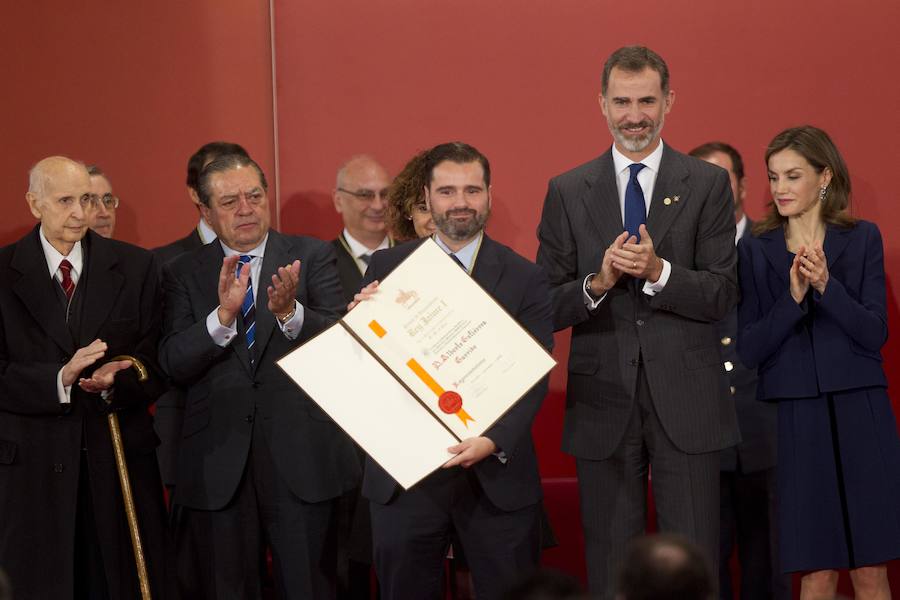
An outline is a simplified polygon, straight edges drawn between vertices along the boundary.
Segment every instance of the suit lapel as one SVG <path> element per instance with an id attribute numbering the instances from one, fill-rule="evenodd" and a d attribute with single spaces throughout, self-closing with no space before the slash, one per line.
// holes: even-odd
<path id="1" fill-rule="evenodd" d="M 86 257 L 85 282 L 86 286 L 83 290 L 84 295 L 82 299 L 84 306 L 79 336 L 79 346 L 85 346 L 96 338 L 102 325 L 107 321 L 124 283 L 125 278 L 116 268 L 118 261 L 114 250 L 104 246 L 103 242 L 98 242 L 94 233 L 89 231 L 83 240 Z"/>
<path id="2" fill-rule="evenodd" d="M 74 345 L 66 325 L 64 313 L 60 305 L 54 285 L 59 285 L 48 274 L 46 259 L 38 235 L 38 225 L 27 237 L 18 242 L 10 266 L 20 273 L 20 278 L 12 283 L 12 288 L 34 320 L 61 349 L 70 355 L 74 353 Z"/>
<path id="3" fill-rule="evenodd" d="M 475 266 L 472 273 L 473 279 L 488 293 L 492 295 L 501 277 L 503 269 L 503 265 L 499 256 L 497 244 L 486 235 L 484 235 L 481 246 L 478 253 Z"/>
<path id="4" fill-rule="evenodd" d="M 653 241 L 654 245 L 658 247 L 667 234 L 671 226 L 686 203 L 690 201 L 689 190 L 686 180 L 689 174 L 677 153 L 664 145 L 660 168 L 654 187 L 653 195 L 647 220 L 647 229 Z M 671 202 L 664 202 L 667 197 Z"/>
<path id="5" fill-rule="evenodd" d="M 611 149 L 597 159 L 597 167 L 595 172 L 585 178 L 586 190 L 582 197 L 585 209 L 600 236 L 601 244 L 607 245 L 624 231 L 615 172 Z"/>
<path id="6" fill-rule="evenodd" d="M 792 260 L 791 255 L 788 251 L 786 246 L 783 227 L 780 227 L 766 232 L 758 236 L 762 243 L 760 245 L 764 254 L 774 271 L 783 282 L 789 285 L 790 281 L 790 277 L 789 273 Z"/>
<path id="7" fill-rule="evenodd" d="M 853 229 L 837 227 L 833 225 L 827 225 L 826 234 L 823 246 L 828 268 L 830 269 L 835 265 L 850 241 L 850 233 Z"/>

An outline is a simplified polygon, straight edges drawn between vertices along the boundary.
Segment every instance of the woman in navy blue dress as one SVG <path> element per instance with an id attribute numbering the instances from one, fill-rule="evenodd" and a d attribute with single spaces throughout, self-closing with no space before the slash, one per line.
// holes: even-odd
<path id="1" fill-rule="evenodd" d="M 738 354 L 748 367 L 758 367 L 760 400 L 778 402 L 778 511 L 781 565 L 784 572 L 802 572 L 801 599 L 834 598 L 840 568 L 849 568 L 857 598 L 880 599 L 890 597 L 886 563 L 900 556 L 900 440 L 886 385 L 880 350 L 887 337 L 882 239 L 875 224 L 853 218 L 849 212 L 850 180 L 843 160 L 826 132 L 809 126 L 789 129 L 775 137 L 765 153 L 773 201 L 768 215 L 754 226 L 753 235 L 739 244 L 739 270 L 742 298 L 739 307 Z"/>

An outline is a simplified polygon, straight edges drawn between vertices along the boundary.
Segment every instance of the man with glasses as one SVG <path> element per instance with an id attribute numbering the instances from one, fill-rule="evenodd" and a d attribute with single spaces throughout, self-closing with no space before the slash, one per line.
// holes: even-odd
<path id="1" fill-rule="evenodd" d="M 349 303 L 360 289 L 360 284 L 371 256 L 375 251 L 390 247 L 393 243 L 387 231 L 387 190 L 390 184 L 390 179 L 385 169 L 371 156 L 360 155 L 352 158 L 338 169 L 333 199 L 336 211 L 341 215 L 345 227 L 340 236 L 332 242 L 336 248 L 338 259 L 338 270 L 346 302 Z"/>
<path id="2" fill-rule="evenodd" d="M 113 194 L 111 184 L 108 178 L 98 166 L 91 165 L 86 168 L 90 176 L 91 188 L 91 201 L 85 212 L 88 227 L 96 233 L 106 238 L 112 238 L 116 224 L 116 210 L 119 205 L 119 198 Z"/>

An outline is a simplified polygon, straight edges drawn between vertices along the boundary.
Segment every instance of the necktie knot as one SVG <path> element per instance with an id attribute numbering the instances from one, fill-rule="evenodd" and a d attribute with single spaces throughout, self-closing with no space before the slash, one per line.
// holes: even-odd
<path id="1" fill-rule="evenodd" d="M 60 263 L 58 268 L 61 274 L 61 279 L 60 284 L 68 300 L 71 300 L 75 288 L 75 284 L 71 277 L 72 265 L 67 259 L 63 259 Z"/>
<path id="2" fill-rule="evenodd" d="M 370 254 L 362 254 L 358 257 L 364 264 L 369 265 L 372 258 Z"/>
<path id="3" fill-rule="evenodd" d="M 239 255 L 239 261 L 236 267 L 236 272 L 235 274 L 236 278 L 240 276 L 240 272 L 243 265 L 250 263 L 254 257 L 250 255 Z"/>
<path id="4" fill-rule="evenodd" d="M 629 183 L 637 182 L 637 176 L 640 171 L 647 166 L 642 163 L 633 163 L 629 165 L 630 175 Z"/>

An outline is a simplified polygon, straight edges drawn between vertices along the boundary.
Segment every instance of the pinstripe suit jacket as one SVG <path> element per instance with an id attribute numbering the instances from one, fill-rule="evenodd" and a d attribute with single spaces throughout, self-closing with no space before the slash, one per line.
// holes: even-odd
<path id="1" fill-rule="evenodd" d="M 550 181 L 538 233 L 540 244 L 536 261 L 548 272 L 554 303 L 554 329 L 572 328 L 563 450 L 581 458 L 599 460 L 609 457 L 619 444 L 632 412 L 639 361 L 642 361 L 655 409 L 668 436 L 678 448 L 687 453 L 711 452 L 734 445 L 739 439 L 734 405 L 722 376 L 715 322 L 725 317 L 738 300 L 734 238 L 733 200 L 727 173 L 719 167 L 685 155 L 665 146 L 646 224 L 657 254 L 671 264 L 671 274 L 664 290 L 653 297 L 643 293 L 638 282 L 624 275 L 593 312 L 586 309 L 582 282 L 588 274 L 599 270 L 606 247 L 624 230 L 611 151 Z"/>

